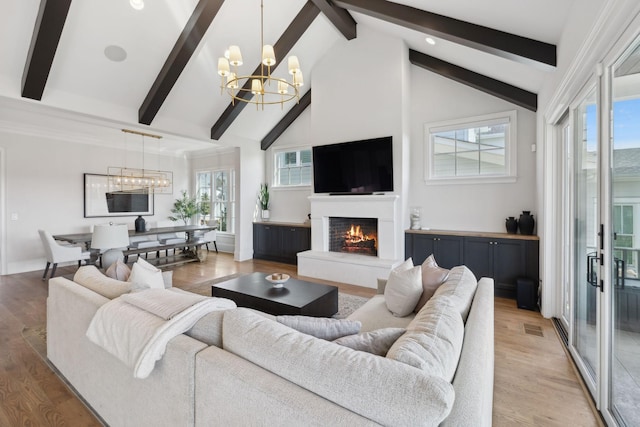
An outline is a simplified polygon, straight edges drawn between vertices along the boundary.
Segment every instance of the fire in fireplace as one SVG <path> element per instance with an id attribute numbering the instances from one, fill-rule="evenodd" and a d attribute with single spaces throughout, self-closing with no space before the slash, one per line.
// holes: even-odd
<path id="1" fill-rule="evenodd" d="M 354 253 L 375 256 L 377 256 L 377 232 L 378 220 L 375 218 L 354 218 L 332 217 L 329 220 L 329 250 L 336 252 Z"/>

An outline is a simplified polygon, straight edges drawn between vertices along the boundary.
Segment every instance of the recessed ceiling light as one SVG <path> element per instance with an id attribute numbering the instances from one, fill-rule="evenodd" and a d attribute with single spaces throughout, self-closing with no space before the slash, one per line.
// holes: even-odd
<path id="1" fill-rule="evenodd" d="M 425 41 L 430 45 L 435 45 L 436 43 L 436 41 L 431 37 L 426 37 Z"/>
<path id="2" fill-rule="evenodd" d="M 116 62 L 121 62 L 125 60 L 127 56 L 127 53 L 122 47 L 114 45 L 110 45 L 105 48 L 104 51 L 105 56 L 110 60 Z"/>
<path id="3" fill-rule="evenodd" d="M 130 0 L 130 6 L 136 10 L 142 10 L 144 7 L 144 1 L 142 0 Z"/>

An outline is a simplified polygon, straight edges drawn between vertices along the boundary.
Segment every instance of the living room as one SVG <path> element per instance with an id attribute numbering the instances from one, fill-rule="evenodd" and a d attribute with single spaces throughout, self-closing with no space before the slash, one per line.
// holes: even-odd
<path id="1" fill-rule="evenodd" d="M 219 250 L 232 253 L 238 263 L 253 258 L 252 223 L 260 218 L 256 201 L 261 182 L 273 183 L 275 153 L 283 151 L 384 136 L 393 138 L 394 192 L 399 201 L 399 220 L 396 225 L 398 253 L 404 256 L 404 230 L 409 228 L 410 208 L 421 208 L 421 227 L 472 232 L 505 232 L 505 218 L 530 210 L 535 216 L 540 244 L 542 316 L 558 317 L 560 300 L 557 288 L 559 251 L 555 241 L 561 220 L 555 207 L 561 186 L 553 169 L 559 160 L 553 152 L 553 120 L 572 103 L 597 66 L 623 37 L 629 44 L 630 35 L 621 36 L 637 13 L 637 6 L 628 1 L 590 1 L 590 7 L 576 3 L 564 5 L 550 41 L 557 45 L 557 67 L 544 72 L 503 58 L 487 60 L 485 52 L 465 51 L 467 64 L 474 64 L 474 70 L 537 93 L 537 112 L 415 66 L 409 60 L 408 42 L 396 34 L 380 32 L 359 14 L 358 38 L 348 41 L 334 30 L 323 42 L 330 46 L 310 62 L 306 81 L 313 86 L 313 101 L 267 150 L 260 150 L 260 140 L 280 118 L 280 112 L 246 110 L 217 142 L 208 138 L 209 129 L 195 122 L 178 125 L 189 114 L 214 121 L 221 108 L 208 107 L 197 113 L 185 97 L 162 110 L 148 131 L 164 135 L 160 142 L 147 141 L 146 162 L 154 168 L 173 171 L 173 196 L 157 195 L 154 200 L 154 214 L 147 221 L 165 220 L 180 190 L 196 191 L 195 173 L 204 170 L 233 170 L 235 174 L 235 211 L 233 232 L 218 232 Z M 138 101 L 124 107 L 114 100 L 91 100 L 91 90 L 84 94 L 55 89 L 61 75 L 53 73 L 41 103 L 20 97 L 20 81 L 29 39 L 26 46 L 11 50 L 10 70 L 2 74 L 0 137 L 0 207 L 0 274 L 9 275 L 41 270 L 45 263 L 37 229 L 46 229 L 55 234 L 85 232 L 108 219 L 83 217 L 83 173 L 106 174 L 108 166 L 138 166 L 143 159 L 138 139 L 125 137 L 119 129 L 138 127 Z M 517 118 L 517 153 L 512 182 L 473 184 L 434 184 L 425 178 L 427 126 L 453 120 L 465 120 L 514 111 Z M 311 211 L 312 186 L 281 188 L 271 186 L 270 222 L 304 223 Z M 206 61 L 212 69 L 206 97 L 220 97 L 214 61 Z M 501 30 L 518 34 L 516 19 Z M 177 104 L 184 104 L 186 111 L 171 118 Z M 116 218 L 133 228 L 134 217 Z M 138 98 L 144 97 L 144 89 L 134 88 Z M 323 20 L 318 26 L 331 27 L 331 22 Z M 25 16 L 35 15 L 34 4 Z M 436 48 L 451 44 L 443 39 Z M 7 29 L 18 24 L 7 22 Z"/>

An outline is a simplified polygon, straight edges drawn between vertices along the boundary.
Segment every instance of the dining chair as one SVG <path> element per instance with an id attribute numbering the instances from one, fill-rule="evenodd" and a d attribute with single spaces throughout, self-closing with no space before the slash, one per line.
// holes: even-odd
<path id="1" fill-rule="evenodd" d="M 76 246 L 62 245 L 55 240 L 50 233 L 44 230 L 38 230 L 45 251 L 47 263 L 41 280 L 45 280 L 51 264 L 53 265 L 50 278 L 54 277 L 58 263 L 73 261 L 77 261 L 79 267 L 83 260 L 89 260 L 91 255 L 89 251 L 83 251 L 81 247 Z"/>

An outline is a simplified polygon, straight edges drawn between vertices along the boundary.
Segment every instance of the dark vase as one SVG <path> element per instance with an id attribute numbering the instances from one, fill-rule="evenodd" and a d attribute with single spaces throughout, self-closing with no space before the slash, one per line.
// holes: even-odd
<path id="1" fill-rule="evenodd" d="M 513 217 L 508 217 L 506 220 L 506 227 L 507 233 L 512 234 L 516 234 L 518 229 L 518 220 Z"/>
<path id="2" fill-rule="evenodd" d="M 135 221 L 135 231 L 138 232 L 144 232 L 146 228 L 146 222 L 142 216 L 140 215 Z"/>
<path id="3" fill-rule="evenodd" d="M 535 222 L 533 215 L 530 214 L 530 211 L 523 211 L 519 218 L 518 224 L 521 234 L 526 235 L 532 235 L 534 230 Z"/>

